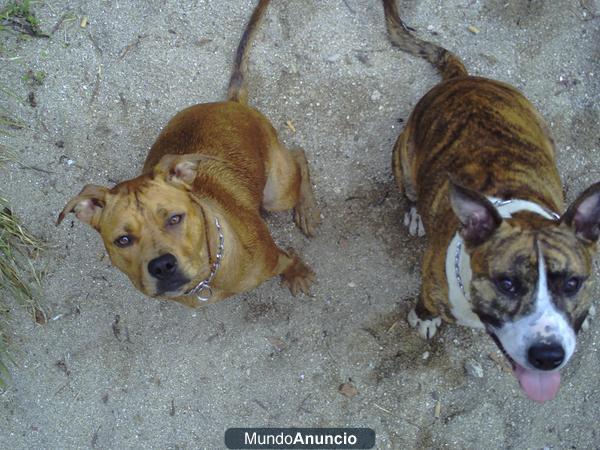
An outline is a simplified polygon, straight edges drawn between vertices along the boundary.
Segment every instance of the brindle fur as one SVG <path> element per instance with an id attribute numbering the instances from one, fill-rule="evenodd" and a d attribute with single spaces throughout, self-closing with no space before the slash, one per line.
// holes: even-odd
<path id="1" fill-rule="evenodd" d="M 444 80 L 461 76 L 467 75 L 467 72 L 462 61 L 451 52 L 443 48 L 426 41 L 419 39 L 412 35 L 404 23 L 400 20 L 395 1 L 384 1 L 383 3 L 387 25 L 392 43 L 404 51 L 424 58 L 440 71 Z"/>
<path id="2" fill-rule="evenodd" d="M 491 237 L 482 244 L 471 249 L 470 256 L 473 273 L 471 302 L 474 312 L 484 319 L 484 323 L 489 323 L 497 327 L 509 321 L 514 321 L 533 312 L 536 286 L 538 275 L 537 265 L 536 242 L 541 246 L 547 270 L 550 290 L 554 303 L 564 313 L 577 332 L 583 319 L 578 320 L 587 313 L 591 300 L 586 287 L 576 298 L 565 296 L 562 287 L 567 278 L 575 276 L 585 280 L 589 278 L 592 268 L 592 254 L 593 250 L 582 244 L 572 231 L 570 226 L 545 219 L 535 214 L 524 212 L 515 214 L 514 218 L 505 220 Z M 519 287 L 516 295 L 510 296 L 499 294 L 492 281 L 504 275 L 508 275 L 519 282 Z"/>
<path id="3" fill-rule="evenodd" d="M 428 240 L 422 267 L 422 287 L 416 310 L 417 315 L 423 319 L 440 315 L 445 321 L 454 322 L 448 303 L 448 292 L 445 268 L 446 249 L 460 226 L 449 199 L 450 178 L 471 191 L 502 199 L 520 199 L 532 201 L 550 210 L 559 212 L 564 210 L 564 199 L 559 175 L 556 167 L 554 143 L 541 116 L 519 91 L 505 83 L 479 77 L 469 76 L 461 61 L 447 50 L 412 36 L 399 17 L 394 0 L 383 0 L 386 21 L 391 41 L 403 50 L 429 60 L 440 72 L 444 80 L 432 89 L 418 102 L 394 147 L 392 167 L 397 184 L 411 202 L 415 202 L 428 236 Z M 530 311 L 533 291 L 537 278 L 537 258 L 535 242 L 539 240 L 548 268 L 549 278 L 557 283 L 561 277 L 577 275 L 588 281 L 595 243 L 577 238 L 572 220 L 552 221 L 533 214 L 522 213 L 511 219 L 501 221 L 501 225 L 480 246 L 467 242 L 467 251 L 470 255 L 473 273 L 471 292 L 473 308 L 483 322 L 492 323 L 515 319 Z M 585 283 L 576 299 L 566 299 L 557 292 L 555 299 L 566 313 L 574 327 L 578 329 L 590 305 L 588 292 L 589 282 Z M 524 291 L 519 300 L 500 296 L 491 281 L 501 273 L 513 273 L 522 281 Z"/>
<path id="4" fill-rule="evenodd" d="M 248 47 L 269 1 L 260 0 L 252 15 L 239 46 L 228 92 L 228 101 L 191 106 L 175 115 L 161 133 L 151 149 L 139 177 L 120 183 L 111 189 L 98 186 L 86 186 L 80 194 L 69 201 L 59 216 L 58 223 L 70 212 L 99 231 L 113 264 L 128 275 L 137 289 L 152 297 L 161 297 L 160 284 L 148 272 L 148 262 L 165 253 L 176 255 L 181 279 L 186 281 L 178 293 L 164 298 L 192 306 L 199 306 L 195 297 L 182 295 L 208 276 L 220 244 L 214 218 L 219 217 L 225 240 L 223 259 L 212 284 L 213 294 L 210 304 L 234 294 L 252 289 L 267 279 L 279 274 L 293 293 L 307 292 L 315 274 L 292 250 L 286 252 L 276 246 L 260 213 L 261 208 L 273 211 L 295 208 L 294 220 L 306 235 L 312 236 L 320 220 L 310 181 L 306 159 L 301 149 L 290 151 L 279 142 L 276 131 L 262 113 L 245 104 L 247 96 L 244 82 Z M 134 244 L 122 249 L 114 241 L 124 234 L 132 236 Z M 174 227 L 165 223 L 173 214 L 185 214 L 183 221 Z"/>

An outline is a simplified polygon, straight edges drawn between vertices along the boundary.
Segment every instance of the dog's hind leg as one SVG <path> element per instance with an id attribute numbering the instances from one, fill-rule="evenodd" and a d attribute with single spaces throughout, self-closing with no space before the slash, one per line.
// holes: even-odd
<path id="1" fill-rule="evenodd" d="M 263 194 L 263 207 L 269 211 L 280 211 L 294 208 L 294 221 L 304 234 L 310 237 L 314 235 L 320 222 L 320 214 L 312 188 L 307 161 L 303 149 L 289 150 L 277 143 L 274 149 L 270 152 L 267 170 L 267 180 Z"/>
<path id="2" fill-rule="evenodd" d="M 300 183 L 298 194 L 298 199 L 294 207 L 294 221 L 299 228 L 308 236 L 314 236 L 316 229 L 320 223 L 321 219 L 320 211 L 317 205 L 310 178 L 308 163 L 303 149 L 297 148 L 290 151 L 291 154 L 295 161 L 299 171 Z"/>
<path id="3" fill-rule="evenodd" d="M 404 224 L 408 229 L 411 236 L 425 236 L 425 231 L 422 220 L 417 211 L 416 205 L 417 197 L 416 190 L 411 176 L 408 145 L 407 140 L 408 130 L 404 130 L 400 135 L 393 150 L 392 163 L 392 168 L 396 182 L 401 192 L 403 192 L 408 201 L 408 206 L 404 218 Z"/>

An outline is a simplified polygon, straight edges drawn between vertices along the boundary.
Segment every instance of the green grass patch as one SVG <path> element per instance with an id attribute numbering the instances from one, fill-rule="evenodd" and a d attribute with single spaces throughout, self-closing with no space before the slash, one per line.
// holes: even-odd
<path id="1" fill-rule="evenodd" d="M 43 83 L 46 77 L 46 72 L 42 71 L 34 71 L 30 69 L 23 75 L 22 79 L 26 85 L 30 87 L 34 87 L 43 85 Z"/>
<path id="2" fill-rule="evenodd" d="M 40 252 L 44 247 L 43 242 L 26 229 L 14 214 L 7 199 L 0 195 L 0 387 L 4 386 L 10 377 L 8 367 L 15 363 L 9 352 L 9 342 L 7 338 L 7 330 L 9 323 L 9 296 L 13 298 L 29 312 L 34 320 L 40 323 L 45 323 L 46 317 L 38 302 L 40 295 L 40 281 L 41 275 L 34 266 L 34 262 Z M 25 123 L 18 119 L 14 118 L 10 111 L 0 106 L 0 136 L 9 136 L 9 131 L 25 127 Z M 0 144 L 0 170 L 8 162 L 19 162 L 14 153 L 10 151 L 7 147 Z M 5 86 L 0 85 L 0 99 L 5 100 L 8 96 L 20 100 L 16 94 Z M 45 76 L 32 72 L 31 79 L 28 75 L 28 81 L 32 83 L 42 83 Z"/>
<path id="3" fill-rule="evenodd" d="M 0 388 L 10 379 L 9 366 L 17 363 L 10 354 L 7 330 L 9 323 L 9 297 L 13 298 L 31 314 L 33 320 L 39 323 L 46 323 L 46 316 L 39 304 L 41 274 L 33 264 L 38 255 L 44 248 L 43 242 L 24 227 L 20 221 L 13 213 L 8 200 L 0 195 Z M 0 31 L 11 31 L 19 33 L 19 37 L 49 37 L 40 29 L 40 23 L 32 8 L 33 0 L 10 0 L 0 7 Z M 25 123 L 14 116 L 12 111 L 0 105 L 0 136 L 10 136 L 10 130 L 16 130 L 26 127 Z M 42 85 L 46 76 L 45 72 L 29 70 L 23 77 L 25 84 L 31 88 Z M 0 169 L 9 161 L 21 164 L 9 149 L 0 144 Z M 23 104 L 22 99 L 9 87 L 0 84 L 0 100 L 4 103 L 11 97 Z M 4 49 L 0 44 L 0 53 Z"/>
<path id="4" fill-rule="evenodd" d="M 6 5 L 0 12 L 0 31 L 11 29 L 25 35 L 36 37 L 49 37 L 49 35 L 43 32 L 40 27 L 40 21 L 35 15 L 32 9 L 32 4 L 31 0 L 13 0 Z"/>
<path id="5" fill-rule="evenodd" d="M 11 294 L 13 298 L 29 312 L 35 321 L 45 323 L 46 317 L 38 302 L 40 281 L 41 275 L 36 269 L 33 262 L 44 248 L 43 242 L 26 229 L 14 215 L 11 210 L 8 201 L 0 196 L 0 289 Z M 9 362 L 13 362 L 7 350 L 6 328 L 9 309 L 4 295 L 0 297 L 0 387 L 8 380 L 8 371 L 7 366 Z"/>

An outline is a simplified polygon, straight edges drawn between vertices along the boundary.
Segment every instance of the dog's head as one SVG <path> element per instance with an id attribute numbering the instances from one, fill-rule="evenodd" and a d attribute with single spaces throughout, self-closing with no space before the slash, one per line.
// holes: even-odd
<path id="1" fill-rule="evenodd" d="M 196 177 L 198 165 L 203 160 L 212 159 L 208 156 L 195 154 L 181 156 L 165 155 L 155 167 L 152 173 L 122 182 L 110 189 L 95 185 L 88 185 L 75 197 L 70 200 L 58 217 L 57 225 L 62 221 L 67 213 L 73 212 L 79 220 L 88 224 L 99 232 L 113 264 L 128 276 L 137 289 L 149 296 L 167 298 L 181 296 L 211 272 L 207 246 L 207 224 L 202 208 L 192 194 L 191 187 Z"/>
<path id="2" fill-rule="evenodd" d="M 488 332 L 513 365 L 514 373 L 528 397 L 541 402 L 553 398 L 559 390 L 560 371 L 568 362 L 575 350 L 576 336 L 589 311 L 592 261 L 600 231 L 600 182 L 582 193 L 559 220 L 551 220 L 531 212 L 516 213 L 510 218 L 503 219 L 493 204 L 484 196 L 453 183 L 449 192 L 453 209 L 462 224 L 460 232 L 471 260 L 472 277 L 470 290 L 471 306 L 485 326 Z"/>

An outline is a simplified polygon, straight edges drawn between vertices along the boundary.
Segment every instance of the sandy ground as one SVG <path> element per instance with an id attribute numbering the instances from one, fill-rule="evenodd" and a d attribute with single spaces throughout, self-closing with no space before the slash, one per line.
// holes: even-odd
<path id="1" fill-rule="evenodd" d="M 251 103 L 268 116 L 286 144 L 306 148 L 324 220 L 318 236 L 309 241 L 293 226 L 289 213 L 269 215 L 268 221 L 279 244 L 294 246 L 319 274 L 312 296 L 292 297 L 275 279 L 246 294 L 200 310 L 144 298 L 108 261 L 97 233 L 71 218 L 57 228 L 52 224 L 64 203 L 86 183 L 109 185 L 136 175 L 158 131 L 175 112 L 191 104 L 223 99 L 235 47 L 254 2 L 248 0 L 46 1 L 35 7 L 45 31 L 55 30 L 49 39 L 18 40 L 4 32 L 0 80 L 23 100 L 7 99 L 7 107 L 30 126 L 0 140 L 14 148 L 23 161 L 47 172 L 12 165 L 0 173 L 0 187 L 24 222 L 52 246 L 42 262 L 47 271 L 42 290 L 51 321 L 42 327 L 16 311 L 11 335 L 19 366 L 13 370 L 15 380 L 0 397 L 0 448 L 222 448 L 224 431 L 231 426 L 368 426 L 377 431 L 377 448 L 599 448 L 600 330 L 597 323 L 579 337 L 578 350 L 565 371 L 559 397 L 541 406 L 524 398 L 513 377 L 488 355 L 496 353 L 494 344 L 483 333 L 448 325 L 430 342 L 421 341 L 404 320 L 418 290 L 423 239 L 411 238 L 401 225 L 405 203 L 396 190 L 390 171 L 391 147 L 416 101 L 439 79 L 430 66 L 391 47 L 386 37 L 381 3 L 369 0 L 273 1 L 251 54 L 249 84 Z M 404 17 L 423 37 L 440 42 L 462 56 L 472 73 L 507 81 L 523 90 L 548 121 L 558 146 L 558 162 L 569 201 L 600 176 L 599 103 L 600 87 L 598 7 L 593 0 L 572 1 L 510 0 L 405 0 Z M 43 85 L 32 89 L 20 79 L 28 69 L 47 73 Z M 482 366 L 483 378 L 466 375 L 463 365 L 470 360 Z M 351 379 L 359 394 L 351 398 L 339 394 L 338 387 Z M 25 101 L 33 90 L 37 107 Z M 84 29 L 78 24 L 85 15 L 90 23 Z M 470 24 L 481 30 L 477 35 L 468 31 Z"/>

